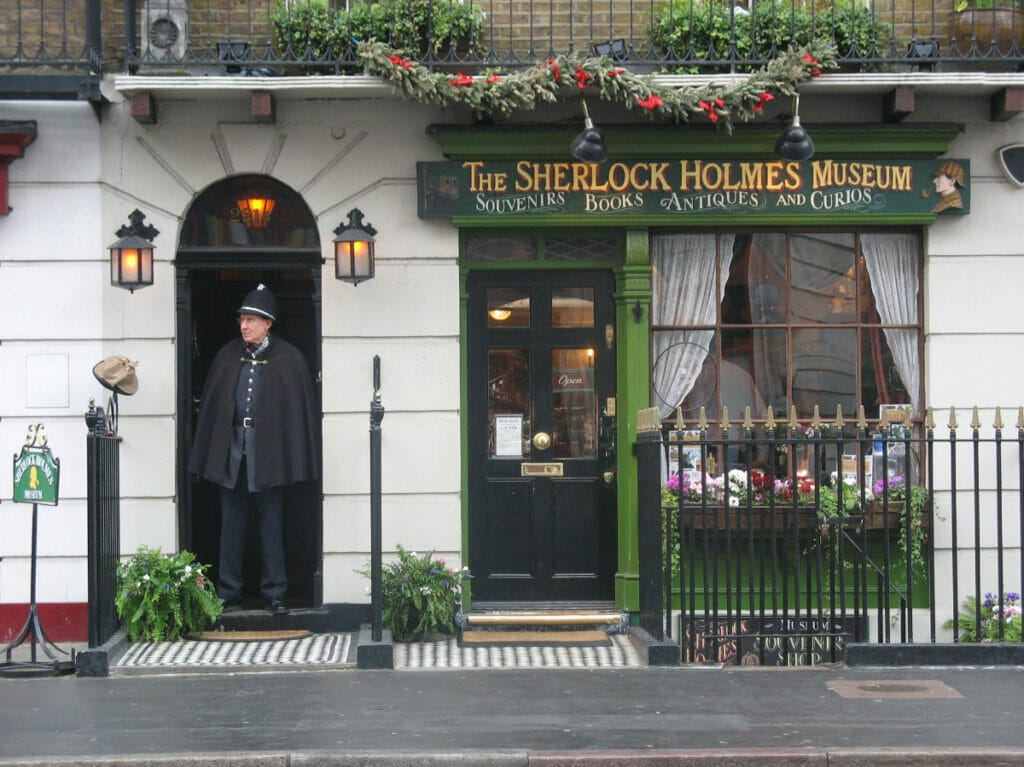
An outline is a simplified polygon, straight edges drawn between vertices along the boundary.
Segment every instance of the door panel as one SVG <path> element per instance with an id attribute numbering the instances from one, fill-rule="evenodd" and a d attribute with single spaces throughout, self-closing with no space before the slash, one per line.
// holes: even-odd
<path id="1" fill-rule="evenodd" d="M 469 528 L 469 563 L 474 575 L 473 598 L 479 601 L 587 601 L 612 599 L 615 562 L 616 515 L 614 487 L 603 479 L 615 459 L 602 450 L 602 412 L 615 391 L 614 310 L 612 299 L 614 280 L 609 272 L 501 272 L 475 272 L 468 278 Z"/>

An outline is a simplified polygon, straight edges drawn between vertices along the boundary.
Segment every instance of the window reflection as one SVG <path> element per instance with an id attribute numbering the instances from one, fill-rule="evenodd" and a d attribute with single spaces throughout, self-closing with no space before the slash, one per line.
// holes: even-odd
<path id="1" fill-rule="evenodd" d="M 554 287 L 552 291 L 552 327 L 594 327 L 594 289 L 579 287 Z"/>
<path id="2" fill-rule="evenodd" d="M 487 327 L 529 327 L 531 307 L 529 290 L 525 288 L 488 288 L 487 293 Z"/>
<path id="3" fill-rule="evenodd" d="M 489 349 L 488 356 L 487 402 L 488 406 L 488 457 L 502 456 L 512 458 L 530 456 L 530 424 L 532 416 L 530 406 L 529 387 L 530 371 L 528 351 L 524 349 Z M 508 440 L 507 431 L 496 430 L 496 416 L 521 416 L 520 448 L 518 455 Z M 512 419 L 505 419 L 502 425 L 506 427 L 511 423 Z"/>
<path id="4" fill-rule="evenodd" d="M 579 349 L 552 349 L 552 392 L 553 420 L 552 437 L 554 458 L 591 458 L 596 456 L 598 439 L 597 404 L 594 382 L 595 349 L 591 348 Z"/>

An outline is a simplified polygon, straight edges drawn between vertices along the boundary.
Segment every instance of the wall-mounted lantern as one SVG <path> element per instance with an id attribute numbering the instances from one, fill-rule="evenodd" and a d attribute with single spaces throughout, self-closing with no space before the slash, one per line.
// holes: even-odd
<path id="1" fill-rule="evenodd" d="M 160 233 L 156 228 L 144 223 L 145 215 L 136 209 L 129 216 L 129 225 L 120 227 L 116 233 L 119 239 L 110 246 L 111 285 L 127 289 L 133 293 L 135 289 L 153 285 L 153 255 L 154 247 L 151 241 Z"/>
<path id="2" fill-rule="evenodd" d="M 258 229 L 266 227 L 270 222 L 272 214 L 276 205 L 276 200 L 269 198 L 249 198 L 236 200 L 240 217 L 246 228 L 253 228 Z"/>
<path id="3" fill-rule="evenodd" d="M 363 223 L 363 214 L 357 207 L 348 213 L 349 223 L 339 225 L 334 231 L 336 278 L 357 285 L 361 282 L 373 278 L 375 273 L 374 254 L 374 236 L 378 233 L 372 225 Z"/>

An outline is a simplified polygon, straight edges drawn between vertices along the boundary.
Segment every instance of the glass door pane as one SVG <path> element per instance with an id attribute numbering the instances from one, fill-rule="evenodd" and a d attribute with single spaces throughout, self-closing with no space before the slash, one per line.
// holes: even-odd
<path id="1" fill-rule="evenodd" d="M 595 350 L 590 348 L 552 350 L 552 439 L 555 458 L 592 458 L 596 456 L 598 440 L 598 412 L 594 381 Z"/>
<path id="2" fill-rule="evenodd" d="M 488 417 L 488 457 L 520 459 L 530 456 L 530 423 L 533 418 L 529 393 L 530 375 L 529 355 L 526 349 L 490 349 L 488 353 L 488 372 L 487 395 Z"/>

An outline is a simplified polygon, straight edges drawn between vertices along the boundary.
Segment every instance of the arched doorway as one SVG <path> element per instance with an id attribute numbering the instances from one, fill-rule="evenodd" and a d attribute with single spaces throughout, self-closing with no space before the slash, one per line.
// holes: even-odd
<path id="1" fill-rule="evenodd" d="M 219 554 L 220 512 L 216 487 L 187 473 L 187 466 L 203 387 L 212 359 L 222 345 L 239 334 L 235 311 L 246 294 L 261 282 L 273 290 L 279 304 L 279 317 L 273 331 L 294 344 L 304 355 L 320 399 L 321 339 L 321 249 L 315 221 L 307 205 L 295 191 L 268 176 L 242 175 L 219 181 L 199 194 L 188 209 L 180 235 L 176 256 L 177 420 L 177 477 L 179 548 L 195 551 L 200 561 L 212 563 L 215 579 Z M 293 485 L 286 495 L 284 532 L 288 573 L 288 600 L 294 608 L 322 605 L 322 500 L 321 482 Z M 252 539 L 247 546 L 245 599 L 255 606 L 263 604 L 259 596 L 259 546 Z"/>

